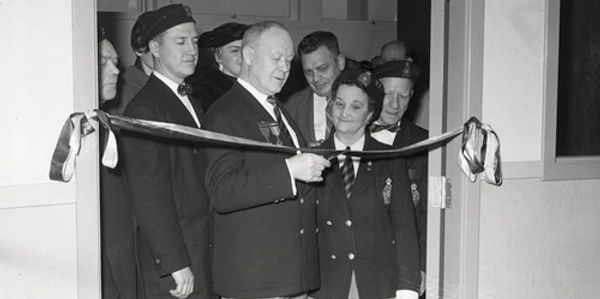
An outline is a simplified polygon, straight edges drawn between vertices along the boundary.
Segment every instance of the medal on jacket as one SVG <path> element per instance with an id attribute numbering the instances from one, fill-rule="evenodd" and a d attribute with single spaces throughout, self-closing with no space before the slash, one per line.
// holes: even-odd
<path id="1" fill-rule="evenodd" d="M 391 202 L 392 183 L 392 179 L 388 177 L 385 182 L 385 185 L 382 191 L 383 200 L 385 205 L 389 205 Z"/>
<path id="2" fill-rule="evenodd" d="M 416 183 L 412 183 L 410 187 L 411 188 L 412 198 L 414 206 L 418 206 L 417 205 L 420 199 L 420 193 L 418 189 L 418 187 Z"/>

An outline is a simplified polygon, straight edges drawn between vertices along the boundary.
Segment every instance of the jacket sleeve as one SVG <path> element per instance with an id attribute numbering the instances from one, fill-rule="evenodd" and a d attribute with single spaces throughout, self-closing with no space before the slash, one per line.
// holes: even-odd
<path id="1" fill-rule="evenodd" d="M 391 215 L 394 234 L 396 257 L 396 265 L 399 275 L 397 286 L 398 290 L 408 289 L 418 292 L 420 284 L 419 249 L 418 240 L 415 224 L 415 217 L 406 164 L 404 159 L 394 159 L 394 163 L 389 164 L 393 169 L 395 179 L 393 184 L 392 193 Z"/>
<path id="2" fill-rule="evenodd" d="M 122 145 L 125 164 L 126 176 L 131 189 L 133 208 L 143 239 L 147 242 L 155 261 L 156 268 L 161 276 L 167 275 L 183 268 L 191 264 L 179 223 L 173 190 L 171 171 L 172 158 L 170 152 L 168 143 L 158 138 L 131 132 L 123 131 Z M 137 106 L 126 111 L 127 116 L 145 119 L 155 119 L 153 112 L 146 107 Z"/>

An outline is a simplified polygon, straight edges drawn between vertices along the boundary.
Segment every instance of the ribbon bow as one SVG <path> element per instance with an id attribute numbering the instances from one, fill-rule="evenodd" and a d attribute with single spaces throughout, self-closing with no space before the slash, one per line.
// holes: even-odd
<path id="1" fill-rule="evenodd" d="M 482 173 L 483 179 L 488 183 L 495 185 L 502 185 L 501 159 L 500 156 L 499 140 L 497 135 L 489 125 L 481 123 L 478 119 L 471 117 L 464 126 L 462 138 L 462 146 L 460 151 L 458 164 L 463 172 L 471 182 L 475 181 L 479 173 Z"/>

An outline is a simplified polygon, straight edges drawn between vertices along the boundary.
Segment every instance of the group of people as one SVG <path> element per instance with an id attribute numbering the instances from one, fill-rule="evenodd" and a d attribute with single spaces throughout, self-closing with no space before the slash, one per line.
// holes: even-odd
<path id="1" fill-rule="evenodd" d="M 347 151 L 378 150 L 401 147 L 427 138 L 427 132 L 403 117 L 413 93 L 413 85 L 420 71 L 406 54 L 364 68 L 360 66 L 349 67 L 333 32 L 314 31 L 302 39 L 295 50 L 292 37 L 284 25 L 271 20 L 250 25 L 229 23 L 199 35 L 191 12 L 186 5 L 174 4 L 141 14 L 132 29 L 131 45 L 138 59 L 121 76 L 117 90 L 118 54 L 103 34 L 99 38 L 101 108 L 111 113 L 136 118 L 177 124 L 300 149 L 310 147 L 339 150 L 340 155 L 326 156 L 298 151 L 295 155 L 257 149 L 172 139 L 124 130 L 119 133 L 121 159 L 116 169 L 101 169 L 103 296 L 109 298 L 419 298 L 424 289 L 427 182 L 427 153 L 389 159 L 352 156 Z M 299 58 L 307 86 L 284 100 L 277 98 L 289 78 L 294 57 Z M 202 47 L 214 57 L 214 64 L 198 66 L 198 61 Z"/>

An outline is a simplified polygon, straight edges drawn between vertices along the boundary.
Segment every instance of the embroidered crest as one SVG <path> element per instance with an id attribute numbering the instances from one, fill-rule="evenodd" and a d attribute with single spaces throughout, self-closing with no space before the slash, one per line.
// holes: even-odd
<path id="1" fill-rule="evenodd" d="M 385 206 L 391 204 L 391 200 L 392 184 L 392 180 L 389 176 L 385 181 L 385 185 L 382 191 L 382 195 Z"/>

